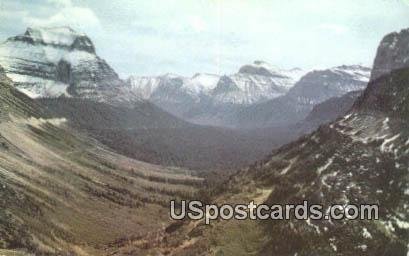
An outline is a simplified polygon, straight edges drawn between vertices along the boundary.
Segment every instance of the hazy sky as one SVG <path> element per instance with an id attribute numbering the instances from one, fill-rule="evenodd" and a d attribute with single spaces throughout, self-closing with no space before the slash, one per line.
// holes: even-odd
<path id="1" fill-rule="evenodd" d="M 2 41 L 11 36 L 23 33 L 28 26 L 48 26 L 67 25 L 90 36 L 96 46 L 97 53 L 108 61 L 124 79 L 130 74 L 141 75 L 151 75 L 167 73 L 175 73 L 189 75 L 199 72 L 218 73 L 234 73 L 241 65 L 257 60 L 264 60 L 274 65 L 285 68 L 296 67 L 308 68 L 333 66 L 344 64 L 360 64 L 371 65 L 379 41 L 387 33 L 409 27 L 409 0 L 166 0 L 92 0 L 88 1 L 70 0 L 0 0 L 0 37 Z"/>

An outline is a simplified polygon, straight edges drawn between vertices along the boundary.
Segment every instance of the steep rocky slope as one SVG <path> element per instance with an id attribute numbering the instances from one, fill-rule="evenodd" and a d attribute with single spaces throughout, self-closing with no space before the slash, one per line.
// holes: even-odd
<path id="1" fill-rule="evenodd" d="M 316 129 L 321 125 L 334 121 L 338 118 L 344 116 L 352 107 L 354 103 L 359 97 L 363 91 L 359 90 L 360 91 L 353 91 L 339 97 L 334 97 L 316 105 L 311 111 L 305 119 L 297 125 L 303 126 L 303 129 L 307 129 L 306 131 L 310 132 Z"/>
<path id="2" fill-rule="evenodd" d="M 130 159 L 111 152 L 93 140 L 78 133 L 74 134 L 69 131 L 64 118 L 45 118 L 47 113 L 34 101 L 14 88 L 10 80 L 0 71 L 0 250 L 0 254 L 17 255 L 16 250 L 25 255 L 24 251 L 38 255 L 103 255 L 105 246 L 133 237 L 138 237 L 160 229 L 168 222 L 166 207 L 170 198 L 179 198 L 192 195 L 197 187 L 201 183 L 201 179 L 192 177 L 187 170 L 167 168 L 148 164 Z"/>

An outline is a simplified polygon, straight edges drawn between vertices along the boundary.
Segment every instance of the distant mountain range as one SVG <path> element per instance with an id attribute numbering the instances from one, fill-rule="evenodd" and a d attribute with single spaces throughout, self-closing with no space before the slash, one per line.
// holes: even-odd
<path id="1" fill-rule="evenodd" d="M 156 77 L 131 77 L 127 80 L 135 93 L 177 116 L 188 121 L 199 124 L 223 126 L 238 128 L 256 128 L 270 126 L 279 126 L 291 124 L 300 121 L 311 111 L 313 106 L 332 97 L 338 97 L 351 91 L 364 89 L 369 79 L 370 69 L 362 66 L 342 66 L 324 70 L 316 70 L 307 72 L 297 68 L 286 70 L 275 68 L 267 63 L 260 61 L 256 61 L 252 64 L 242 66 L 237 74 L 220 76 L 207 74 L 197 74 L 191 78 L 174 75 L 167 75 Z"/>
<path id="2" fill-rule="evenodd" d="M 226 75 L 222 76 L 211 74 L 203 74 L 199 73 L 190 78 L 181 76 L 168 74 L 163 76 L 153 77 L 129 77 L 128 82 L 141 97 L 151 100 L 158 104 L 172 100 L 166 92 L 171 89 L 178 91 L 179 95 L 184 95 L 189 98 L 194 102 L 202 101 L 201 97 L 208 97 L 214 100 L 215 104 L 240 104 L 247 105 L 275 98 L 285 94 L 305 72 L 300 69 L 285 70 L 277 69 L 262 61 L 256 61 L 252 64 L 241 67 L 238 73 L 231 75 Z M 188 100 L 181 98 L 179 102 L 187 102 Z M 173 101 L 178 102 L 178 98 Z"/>
<path id="3" fill-rule="evenodd" d="M 131 77 L 127 80 L 135 93 L 177 116 L 194 123 L 207 125 L 226 126 L 235 126 L 234 121 L 237 110 L 243 107 L 262 102 L 284 95 L 305 72 L 300 69 L 283 70 L 275 68 L 264 62 L 256 60 L 253 64 L 242 66 L 237 74 L 220 76 L 212 74 L 197 74 L 192 77 L 185 77 L 174 75 L 167 75 L 155 77 Z"/>

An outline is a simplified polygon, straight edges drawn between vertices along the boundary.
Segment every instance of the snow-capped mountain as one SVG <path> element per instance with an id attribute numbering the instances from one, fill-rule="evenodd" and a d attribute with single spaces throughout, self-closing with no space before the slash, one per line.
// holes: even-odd
<path id="1" fill-rule="evenodd" d="M 315 70 L 308 73 L 299 80 L 293 88 L 292 87 L 287 96 L 297 100 L 299 104 L 315 105 L 332 97 L 339 97 L 349 92 L 364 89 L 369 80 L 371 69 L 369 68 L 358 65 L 345 65 L 323 70 Z"/>
<path id="2" fill-rule="evenodd" d="M 127 83 L 136 94 L 145 99 L 151 99 L 154 97 L 158 98 L 162 93 L 172 87 L 175 87 L 179 90 L 184 92 L 192 97 L 197 96 L 201 94 L 208 94 L 217 84 L 220 78 L 218 75 L 208 74 L 203 73 L 199 73 L 190 78 L 181 76 L 173 74 L 167 74 L 160 76 L 156 76 L 151 77 L 143 76 L 139 77 L 135 76 L 128 77 Z"/>
<path id="3" fill-rule="evenodd" d="M 289 70 L 279 69 L 261 61 L 255 61 L 254 63 L 240 67 L 238 74 L 219 76 L 214 74 L 198 73 L 191 77 L 186 77 L 170 74 L 154 77 L 130 77 L 127 82 L 132 91 L 140 97 L 151 101 L 162 108 L 180 117 L 195 123 L 203 124 L 229 126 L 231 122 L 233 113 L 238 109 L 243 107 L 273 99 L 286 94 L 289 90 L 305 72 L 298 68 Z"/>
<path id="4" fill-rule="evenodd" d="M 344 65 L 338 67 L 322 70 L 315 70 L 310 72 L 305 75 L 290 89 L 286 95 L 261 103 L 249 106 L 239 112 L 237 117 L 239 126 L 251 127 L 270 126 L 278 126 L 292 124 L 304 119 L 313 108 L 316 105 L 332 97 L 339 97 L 351 91 L 363 90 L 366 86 L 369 79 L 371 69 L 363 66 L 356 65 L 348 66 Z"/>
<path id="5" fill-rule="evenodd" d="M 95 48 L 92 42 L 85 34 L 79 33 L 68 27 L 53 27 L 51 28 L 28 28 L 25 33 L 8 39 L 4 43 L 0 44 L 0 63 L 4 68 L 8 77 L 13 80 L 17 88 L 33 98 L 46 97 L 57 97 L 62 95 L 89 98 L 101 101 L 107 100 L 118 101 L 128 100 L 130 94 L 124 98 L 125 94 L 120 92 L 127 89 L 125 84 L 105 61 L 96 55 Z"/>
<path id="6" fill-rule="evenodd" d="M 154 77 L 138 77 L 132 76 L 127 80 L 134 91 L 143 98 L 152 100 L 156 102 L 163 100 L 176 100 L 168 98 L 166 94 L 162 100 L 160 98 L 164 91 L 173 90 L 177 89 L 179 94 L 188 95 L 193 99 L 199 100 L 203 96 L 210 97 L 215 103 L 224 104 L 240 104 L 247 105 L 281 96 L 286 93 L 305 72 L 298 68 L 289 70 L 277 69 L 266 63 L 261 61 L 256 61 L 252 64 L 242 66 L 236 74 L 220 76 L 212 74 L 199 73 L 191 77 L 186 77 L 170 74 Z"/>
<path id="7" fill-rule="evenodd" d="M 276 98 L 285 94 L 299 79 L 305 72 L 299 68 L 295 68 L 290 70 L 280 69 L 274 67 L 265 62 L 259 61 L 255 61 L 254 63 L 242 66 L 236 74 L 221 77 L 216 87 L 212 92 L 212 96 L 217 103 L 224 103 L 248 105 Z"/>

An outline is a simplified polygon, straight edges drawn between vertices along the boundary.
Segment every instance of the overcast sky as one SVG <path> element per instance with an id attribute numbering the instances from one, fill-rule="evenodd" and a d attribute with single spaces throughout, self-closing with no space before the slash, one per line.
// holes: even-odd
<path id="1" fill-rule="evenodd" d="M 276 66 L 285 68 L 298 67 L 307 68 L 326 67 L 344 64 L 358 64 L 371 65 L 379 41 L 387 33 L 409 27 L 409 0 L 114 0 L 92 0 L 88 1 L 70 0 L 0 0 L 0 37 L 2 42 L 8 37 L 23 33 L 27 27 L 68 25 L 77 30 L 88 34 L 96 45 L 97 53 L 111 64 L 121 77 L 125 78 L 129 75 L 154 75 L 166 73 L 189 75 L 200 72 L 225 74 L 235 72 L 241 65 L 257 60 L 264 60 Z"/>

